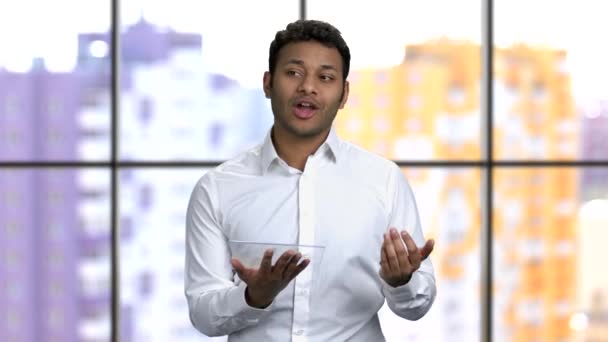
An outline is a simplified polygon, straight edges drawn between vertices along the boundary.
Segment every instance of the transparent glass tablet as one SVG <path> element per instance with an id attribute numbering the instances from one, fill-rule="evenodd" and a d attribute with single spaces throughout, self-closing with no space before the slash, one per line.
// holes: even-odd
<path id="1" fill-rule="evenodd" d="M 310 264 L 308 268 L 312 267 L 317 270 L 322 260 L 325 247 L 320 245 L 303 245 L 297 244 L 275 243 L 260 242 L 233 240 L 229 240 L 229 245 L 231 252 L 233 258 L 237 258 L 243 265 L 249 268 L 258 268 L 266 250 L 271 249 L 274 251 L 272 259 L 273 266 L 280 256 L 285 252 L 289 250 L 300 252 L 302 256 L 301 260 L 310 259 Z"/>

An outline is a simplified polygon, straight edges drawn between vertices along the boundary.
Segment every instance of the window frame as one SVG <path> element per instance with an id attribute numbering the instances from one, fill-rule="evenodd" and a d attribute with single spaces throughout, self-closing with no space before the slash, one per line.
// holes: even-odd
<path id="1" fill-rule="evenodd" d="M 480 28 L 482 32 L 482 85 L 480 110 L 481 116 L 482 153 L 479 160 L 468 161 L 448 160 L 417 161 L 411 160 L 394 160 L 400 167 L 417 168 L 475 168 L 481 170 L 482 208 L 482 223 L 480 241 L 481 284 L 480 341 L 492 341 L 493 321 L 492 286 L 493 282 L 493 196 L 494 192 L 493 175 L 495 169 L 518 167 L 534 168 L 557 167 L 580 168 L 587 167 L 608 167 L 608 159 L 596 160 L 495 160 L 493 153 L 493 85 L 494 79 L 492 71 L 494 63 L 493 47 L 494 31 L 494 0 L 481 0 L 482 6 Z M 120 243 L 118 198 L 119 172 L 124 169 L 177 168 L 206 168 L 218 166 L 224 160 L 210 161 L 122 161 L 118 159 L 119 131 L 118 119 L 120 110 L 120 10 L 120 0 L 111 0 L 111 6 L 111 122 L 110 158 L 106 161 L 0 161 L 0 168 L 13 169 L 31 169 L 36 170 L 58 168 L 81 169 L 104 169 L 110 172 L 111 258 L 111 341 L 120 341 Z M 307 0 L 299 0 L 300 19 L 305 19 L 307 11 Z"/>

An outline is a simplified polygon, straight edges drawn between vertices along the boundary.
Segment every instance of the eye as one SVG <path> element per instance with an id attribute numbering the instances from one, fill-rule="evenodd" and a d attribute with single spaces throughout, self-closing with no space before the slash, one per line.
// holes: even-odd
<path id="1" fill-rule="evenodd" d="M 288 76 L 299 76 L 301 75 L 298 71 L 294 70 L 289 70 L 286 72 Z"/>
<path id="2" fill-rule="evenodd" d="M 333 79 L 335 78 L 331 75 L 321 75 L 320 78 L 321 80 L 327 82 L 335 80 Z"/>

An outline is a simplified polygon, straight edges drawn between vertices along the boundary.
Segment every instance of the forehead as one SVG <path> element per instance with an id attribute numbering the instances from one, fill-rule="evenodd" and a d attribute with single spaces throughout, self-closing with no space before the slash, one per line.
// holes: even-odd
<path id="1" fill-rule="evenodd" d="M 342 72 L 342 58 L 337 48 L 326 46 L 316 41 L 303 41 L 286 44 L 279 52 L 277 63 L 279 65 L 283 65 L 288 63 L 293 60 L 301 60 L 305 66 L 315 67 L 323 65 L 330 65 Z"/>

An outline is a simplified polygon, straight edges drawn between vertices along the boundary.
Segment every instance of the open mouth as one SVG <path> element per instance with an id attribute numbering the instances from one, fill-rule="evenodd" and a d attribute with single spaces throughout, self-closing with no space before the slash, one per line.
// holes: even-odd
<path id="1" fill-rule="evenodd" d="M 319 108 L 316 104 L 310 101 L 297 101 L 294 107 L 294 112 L 295 116 L 301 119 L 308 119 L 312 117 L 316 112 Z"/>

